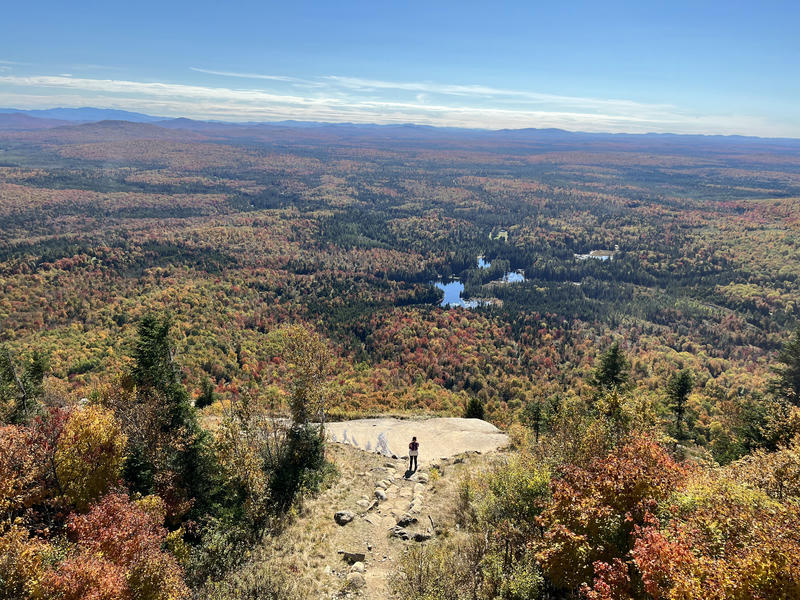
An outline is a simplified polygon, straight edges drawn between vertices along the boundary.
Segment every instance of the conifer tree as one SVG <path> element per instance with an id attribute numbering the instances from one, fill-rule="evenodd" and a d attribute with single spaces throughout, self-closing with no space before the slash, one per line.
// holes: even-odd
<path id="1" fill-rule="evenodd" d="M 464 418 L 472 418 L 484 420 L 485 416 L 485 412 L 483 404 L 480 399 L 474 397 L 469 399 L 466 406 L 464 414 Z"/>
<path id="2" fill-rule="evenodd" d="M 10 350 L 7 346 L 1 346 L 0 351 L 0 420 L 4 420 L 14 423 L 22 423 L 28 420 L 36 411 L 38 407 L 38 400 L 42 393 L 43 380 L 47 370 L 47 359 L 44 354 L 38 351 L 33 352 L 27 365 L 23 368 L 16 364 Z"/>
<path id="3" fill-rule="evenodd" d="M 623 387 L 628 381 L 630 364 L 624 353 L 621 349 L 618 341 L 615 341 L 606 352 L 602 354 L 594 371 L 591 381 L 601 392 Z"/>
<path id="4" fill-rule="evenodd" d="M 685 415 L 687 399 L 692 390 L 694 382 L 691 372 L 687 369 L 683 369 L 673 374 L 668 381 L 666 388 L 668 404 L 675 416 L 675 422 L 676 432 L 679 438 L 681 435 L 683 422 Z"/>
<path id="5" fill-rule="evenodd" d="M 771 368 L 777 377 L 771 383 L 771 390 L 777 398 L 785 401 L 794 406 L 800 406 L 800 327 L 798 327 L 779 353 L 777 359 L 779 364 Z"/>
<path id="6" fill-rule="evenodd" d="M 214 385 L 209 377 L 205 377 L 201 385 L 201 392 L 195 401 L 195 408 L 203 408 L 212 404 L 217 400 L 217 396 L 214 390 Z"/>
<path id="7" fill-rule="evenodd" d="M 185 500 L 192 502 L 195 510 L 200 510 L 211 501 L 211 488 L 216 482 L 215 462 L 209 447 L 206 433 L 200 426 L 188 392 L 180 380 L 178 368 L 174 360 L 175 351 L 170 340 L 171 319 L 150 314 L 142 318 L 137 329 L 137 336 L 132 353 L 134 364 L 131 370 L 131 378 L 136 387 L 136 402 L 146 408 L 144 414 L 152 415 L 146 426 L 152 430 L 130 438 L 138 440 L 129 450 L 125 466 L 125 477 L 133 490 L 145 494 L 153 492 L 157 481 L 171 481 L 175 489 L 170 492 L 185 496 Z"/>

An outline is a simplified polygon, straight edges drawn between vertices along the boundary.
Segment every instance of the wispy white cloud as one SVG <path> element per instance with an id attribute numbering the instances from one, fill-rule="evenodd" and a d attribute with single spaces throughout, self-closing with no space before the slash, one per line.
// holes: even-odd
<path id="1" fill-rule="evenodd" d="M 763 120 L 746 116 L 704 115 L 690 114 L 668 105 L 652 105 L 629 101 L 553 95 L 488 87 L 425 83 L 395 82 L 332 76 L 312 81 L 278 75 L 262 75 L 193 68 L 196 72 L 267 81 L 266 89 L 184 84 L 81 77 L 0 75 L 0 105 L 32 107 L 92 105 L 133 110 L 159 115 L 238 121 L 279 120 L 287 119 L 368 123 L 416 123 L 432 125 L 489 128 L 556 127 L 573 130 L 622 132 L 737 133 L 760 135 L 800 135 L 800 131 L 789 132 Z M 313 89 L 301 90 L 292 86 L 307 83 L 318 85 Z"/>
<path id="2" fill-rule="evenodd" d="M 293 77 L 286 76 L 246 73 L 227 71 L 223 71 L 207 69 L 194 67 L 190 67 L 190 70 L 202 73 L 228 77 L 251 79 L 259 79 L 275 81 L 293 82 L 299 80 Z"/>
<path id="3" fill-rule="evenodd" d="M 556 103 L 573 106 L 587 106 L 647 109 L 652 110 L 661 110 L 674 109 L 672 105 L 662 104 L 647 104 L 626 100 L 568 96 L 501 88 L 479 85 L 461 85 L 443 84 L 428 82 L 397 82 L 330 75 L 323 78 L 342 86 L 355 90 L 367 91 L 374 90 L 402 90 L 417 93 L 425 93 L 458 96 L 483 97 L 487 98 L 508 97 L 540 103 Z"/>
<path id="4" fill-rule="evenodd" d="M 263 80 L 279 82 L 284 82 L 296 85 L 315 87 L 324 87 L 324 84 L 305 79 L 288 76 L 252 73 L 246 73 L 230 71 L 224 71 L 207 69 L 195 67 L 190 67 L 191 71 L 219 76 L 244 79 L 257 80 Z"/>
<path id="5" fill-rule="evenodd" d="M 88 63 L 70 64 L 71 69 L 79 71 L 116 71 L 120 70 L 120 67 L 107 65 Z"/>

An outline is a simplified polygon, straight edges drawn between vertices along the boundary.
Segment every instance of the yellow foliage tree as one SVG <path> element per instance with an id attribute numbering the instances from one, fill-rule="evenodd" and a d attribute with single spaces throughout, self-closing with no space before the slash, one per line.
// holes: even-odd
<path id="1" fill-rule="evenodd" d="M 99 498 L 119 479 L 124 457 L 126 438 L 112 411 L 97 405 L 88 405 L 74 410 L 65 424 L 64 431 L 58 441 L 55 454 L 55 469 L 60 488 L 65 498 L 80 511 L 86 510 L 91 502 Z"/>
<path id="2" fill-rule="evenodd" d="M 7 599 L 20 599 L 35 598 L 40 590 L 41 581 L 44 570 L 43 561 L 49 547 L 46 543 L 35 538 L 30 538 L 27 530 L 14 523 L 0 537 L 0 598 Z"/>
<path id="3" fill-rule="evenodd" d="M 11 521 L 23 511 L 41 497 L 41 487 L 39 483 L 42 466 L 28 430 L 23 427 L 10 425 L 0 427 L 0 520 Z"/>

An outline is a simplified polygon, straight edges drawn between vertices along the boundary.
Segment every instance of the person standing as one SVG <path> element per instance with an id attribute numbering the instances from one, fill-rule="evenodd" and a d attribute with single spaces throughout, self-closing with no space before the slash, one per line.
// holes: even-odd
<path id="1" fill-rule="evenodd" d="M 409 471 L 416 472 L 418 465 L 418 454 L 419 444 L 417 440 L 416 436 L 413 436 L 411 441 L 409 445 L 409 456 L 410 462 L 409 467 Z"/>

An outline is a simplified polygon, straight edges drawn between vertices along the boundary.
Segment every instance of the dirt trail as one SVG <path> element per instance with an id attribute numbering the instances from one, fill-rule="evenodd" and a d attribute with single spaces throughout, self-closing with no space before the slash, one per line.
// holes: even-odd
<path id="1" fill-rule="evenodd" d="M 364 431 L 387 432 L 391 451 L 395 433 L 407 449 L 407 432 L 414 430 L 421 444 L 420 469 L 406 478 L 407 460 L 390 458 L 375 452 L 365 452 L 350 444 L 337 443 L 328 445 L 328 458 L 336 465 L 339 475 L 335 483 L 316 498 L 308 500 L 296 521 L 282 534 L 267 544 L 265 555 L 281 564 L 281 568 L 296 573 L 305 598 L 357 598 L 371 600 L 391 599 L 390 579 L 396 572 L 407 548 L 433 540 L 454 528 L 453 511 L 462 474 L 467 470 L 474 473 L 503 457 L 494 452 L 470 450 L 474 447 L 496 449 L 506 437 L 491 425 L 459 419 L 438 419 L 429 421 L 363 420 L 368 430 L 353 428 L 353 421 L 340 425 L 356 432 L 356 441 L 369 440 Z M 472 430 L 473 439 L 460 441 L 458 436 L 438 440 L 433 436 L 445 425 L 462 436 L 466 431 L 453 426 L 453 421 L 467 421 L 466 428 Z M 346 513 L 343 524 L 337 524 L 336 513 Z M 407 428 L 394 427 L 398 422 Z"/>

